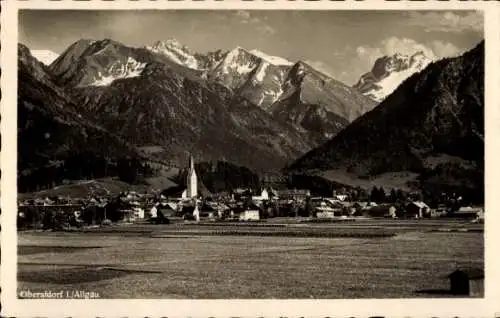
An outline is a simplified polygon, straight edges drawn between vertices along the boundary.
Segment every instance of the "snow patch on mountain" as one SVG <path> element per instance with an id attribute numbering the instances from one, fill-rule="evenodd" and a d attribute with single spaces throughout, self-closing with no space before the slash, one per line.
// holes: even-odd
<path id="1" fill-rule="evenodd" d="M 263 81 L 266 74 L 266 70 L 269 65 L 267 62 L 262 62 L 259 66 L 255 75 L 255 79 L 259 82 L 261 82 Z"/>
<path id="2" fill-rule="evenodd" d="M 280 88 L 278 91 L 274 91 L 269 89 L 261 92 L 260 98 L 258 102 L 257 101 L 257 106 L 262 106 L 263 102 L 266 101 L 266 105 L 271 105 L 277 100 L 278 100 L 282 93 L 282 91 Z"/>
<path id="3" fill-rule="evenodd" d="M 411 68 L 405 70 L 392 72 L 392 74 L 386 77 L 379 80 L 376 84 L 377 88 L 374 88 L 369 91 L 368 95 L 377 101 L 381 102 L 387 96 L 394 92 L 399 85 L 406 79 L 415 73 L 417 71 Z"/>
<path id="4" fill-rule="evenodd" d="M 264 94 L 270 96 L 271 96 L 271 100 L 272 100 L 271 104 L 277 101 L 283 93 L 283 91 L 281 87 L 279 89 L 275 91 L 271 90 L 268 90 L 264 91 Z"/>
<path id="5" fill-rule="evenodd" d="M 275 56 L 268 55 L 265 53 L 261 51 L 255 49 L 250 51 L 250 53 L 274 65 L 284 65 L 289 66 L 293 65 L 293 63 L 283 58 Z"/>
<path id="6" fill-rule="evenodd" d="M 358 89 L 362 94 L 369 97 L 378 102 L 380 102 L 393 92 L 394 92 L 399 85 L 409 77 L 416 73 L 421 71 L 429 65 L 435 59 L 427 56 L 424 52 L 419 51 L 410 56 L 409 55 L 397 53 L 391 56 L 385 56 L 377 59 L 371 71 L 362 75 L 359 81 L 354 87 Z"/>
<path id="7" fill-rule="evenodd" d="M 49 65 L 58 58 L 58 54 L 52 51 L 48 50 L 30 50 L 31 55 L 32 55 L 39 61 L 48 66 Z"/>
<path id="8" fill-rule="evenodd" d="M 198 61 L 190 51 L 187 47 L 184 46 L 174 39 L 170 39 L 166 41 L 159 41 L 151 46 L 146 46 L 146 49 L 152 52 L 166 56 L 174 62 L 192 69 L 198 69 L 199 67 Z"/>
<path id="9" fill-rule="evenodd" d="M 246 61 L 239 61 L 240 51 L 242 50 L 239 46 L 231 51 L 227 53 L 227 54 L 223 61 L 223 73 L 228 74 L 232 70 L 233 70 L 240 74 L 247 74 L 253 70 L 255 65 L 250 60 Z"/>
<path id="10" fill-rule="evenodd" d="M 115 63 L 111 65 L 107 71 L 107 74 L 103 74 L 103 73 L 99 71 L 96 80 L 88 86 L 109 86 L 113 82 L 118 79 L 131 78 L 140 76 L 146 65 L 146 63 L 141 63 L 130 57 L 129 56 L 126 63 Z"/>

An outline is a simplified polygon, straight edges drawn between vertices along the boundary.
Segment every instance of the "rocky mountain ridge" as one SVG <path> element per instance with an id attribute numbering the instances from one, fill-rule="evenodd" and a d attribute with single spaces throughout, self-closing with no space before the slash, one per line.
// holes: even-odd
<path id="1" fill-rule="evenodd" d="M 168 64 L 182 73 L 189 73 L 210 85 L 225 89 L 233 100 L 245 100 L 271 113 L 288 99 L 294 92 L 299 92 L 293 102 L 306 109 L 308 105 L 315 105 L 334 115 L 343 117 L 349 122 L 374 107 L 376 103 L 360 94 L 356 90 L 329 77 L 303 62 L 292 63 L 282 58 L 270 56 L 257 50 L 249 50 L 239 47 L 229 51 L 216 51 L 205 54 L 196 53 L 174 40 L 160 41 L 144 48 L 133 48 L 111 40 L 96 41 L 82 40 L 72 45 L 63 55 L 67 57 L 56 60 L 50 69 L 60 78 L 62 84 L 79 87 L 108 85 L 115 80 L 140 76 L 146 64 L 151 63 Z M 335 122 L 328 125 L 333 127 L 344 123 Z M 325 121 L 334 116 L 325 116 Z M 337 132 L 331 130 L 330 135 Z M 73 78 L 68 82 L 69 77 Z"/>
<path id="2" fill-rule="evenodd" d="M 484 41 L 462 56 L 455 58 L 445 59 L 432 63 L 421 72 L 413 75 L 406 80 L 376 108 L 360 117 L 328 142 L 304 155 L 291 166 L 290 171 L 305 173 L 319 173 L 337 170 L 362 178 L 371 178 L 385 173 L 400 172 L 414 172 L 419 174 L 418 183 L 428 188 L 457 187 L 474 189 L 476 195 L 480 198 L 484 177 Z"/>
<path id="3" fill-rule="evenodd" d="M 18 50 L 18 178 L 18 187 L 21 192 L 50 187 L 56 184 L 60 184 L 64 179 L 119 175 L 117 164 L 121 160 L 135 160 L 140 165 L 149 160 L 140 153 L 138 149 L 118 136 L 89 120 L 80 114 L 78 107 L 64 90 L 56 85 L 46 66 L 33 57 L 28 48 L 23 45 L 19 45 Z"/>
<path id="4" fill-rule="evenodd" d="M 50 71 L 55 77 L 59 85 L 70 91 L 84 114 L 110 130 L 124 136 L 129 142 L 149 147 L 154 146 L 162 147 L 164 154 L 182 158 L 187 151 L 209 160 L 230 159 L 239 164 L 262 169 L 282 167 L 289 160 L 298 156 L 334 135 L 349 122 L 373 107 L 374 103 L 351 88 L 325 75 L 303 62 L 292 63 L 256 50 L 251 51 L 238 47 L 230 51 L 217 51 L 204 54 L 195 53 L 174 40 L 157 42 L 150 46 L 138 48 L 130 47 L 109 39 L 99 41 L 81 40 L 74 43 L 50 65 Z M 221 147 L 228 144 L 239 145 L 229 156 Z M 209 145 L 215 142 L 215 135 L 220 146 Z"/>

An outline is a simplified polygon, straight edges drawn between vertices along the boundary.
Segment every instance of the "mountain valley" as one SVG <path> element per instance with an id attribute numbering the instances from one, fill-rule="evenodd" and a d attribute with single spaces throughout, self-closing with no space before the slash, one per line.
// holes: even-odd
<path id="1" fill-rule="evenodd" d="M 183 168 L 188 154 L 192 154 L 197 162 L 225 162 L 248 168 L 258 173 L 275 172 L 285 167 L 285 174 L 319 176 L 349 186 L 372 184 L 373 178 L 386 174 L 403 173 L 409 177 L 397 186 L 409 191 L 425 184 L 429 187 L 453 187 L 459 182 L 477 190 L 482 181 L 484 150 L 483 96 L 482 45 L 460 57 L 434 62 L 420 51 L 408 56 L 398 54 L 379 58 L 371 71 L 363 75 L 353 88 L 334 79 L 302 61 L 294 62 L 259 51 L 237 47 L 229 51 L 220 50 L 204 53 L 195 52 L 173 39 L 158 42 L 141 47 L 131 47 L 110 39 L 96 41 L 83 39 L 72 44 L 49 64 L 43 54 L 31 55 L 29 49 L 20 44 L 19 99 L 20 140 L 25 140 L 19 153 L 21 171 L 26 175 L 37 167 L 54 165 L 61 158 L 80 155 L 75 146 L 115 166 L 119 158 L 134 158 L 144 174 L 155 175 L 153 166 Z M 46 63 L 36 62 L 35 56 Z"/>

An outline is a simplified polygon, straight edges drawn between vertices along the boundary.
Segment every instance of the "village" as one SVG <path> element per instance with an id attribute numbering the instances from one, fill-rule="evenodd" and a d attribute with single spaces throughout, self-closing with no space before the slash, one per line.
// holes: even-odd
<path id="1" fill-rule="evenodd" d="M 484 222 L 484 208 L 475 206 L 460 206 L 460 198 L 454 200 L 452 206 L 443 204 L 431 207 L 419 198 L 408 197 L 403 200 L 384 196 L 379 200 L 375 187 L 370 200 L 365 201 L 353 200 L 346 194 L 333 191 L 331 196 L 314 196 L 309 189 L 239 188 L 222 194 L 208 195 L 201 193 L 193 159 L 191 157 L 185 187 L 171 187 L 160 192 L 140 193 L 133 191 L 122 192 L 117 196 L 90 195 L 84 198 L 78 198 L 63 196 L 39 198 L 28 200 L 20 200 L 18 212 L 18 229 L 34 228 L 53 229 L 63 229 L 137 222 L 141 223 L 167 224 L 173 222 L 264 222 L 269 219 L 292 218 L 301 222 L 345 222 L 371 218 L 403 219 L 442 218 L 464 219 L 473 222 Z"/>
<path id="2" fill-rule="evenodd" d="M 248 272 L 251 277 L 247 284 L 260 291 L 267 280 L 254 280 L 259 273 L 271 270 L 276 275 L 290 275 L 284 268 L 296 265 L 302 268 L 313 258 L 321 264 L 323 278 L 317 279 L 317 270 L 300 277 L 304 286 L 326 284 L 321 289 L 331 293 L 331 278 L 345 275 L 345 268 L 354 269 L 361 277 L 374 268 L 404 268 L 402 277 L 382 279 L 372 276 L 378 283 L 371 285 L 382 295 L 424 297 L 430 296 L 477 297 L 484 295 L 484 273 L 481 260 L 484 211 L 482 207 L 463 204 L 460 196 L 453 197 L 448 203 L 431 206 L 418 195 L 402 197 L 401 191 L 392 191 L 387 196 L 383 189 L 374 187 L 367 201 L 355 198 L 346 191 L 334 191 L 326 197 L 306 188 L 244 187 L 221 193 L 208 193 L 198 176 L 191 156 L 185 176 L 185 186 L 173 186 L 161 191 L 124 191 L 116 195 L 91 194 L 85 197 L 51 196 L 20 200 L 18 212 L 19 247 L 22 263 L 22 288 L 40 288 L 40 283 L 29 275 L 53 275 L 33 263 L 40 251 L 59 264 L 72 264 L 61 251 L 73 251 L 88 270 L 72 269 L 69 277 L 60 276 L 61 269 L 52 269 L 62 284 L 81 281 L 88 288 L 96 290 L 105 297 L 125 297 L 124 289 L 101 288 L 96 285 L 109 274 L 129 273 L 116 281 L 136 286 L 131 295 L 142 295 L 152 283 L 159 296 L 164 297 L 163 287 L 184 282 L 178 275 L 187 275 L 185 279 L 192 281 L 209 266 L 220 263 L 225 273 L 213 276 L 228 279 Z M 366 284 L 354 279 L 347 281 L 351 289 L 337 291 L 351 297 L 366 296 Z M 216 290 L 200 289 L 196 297 L 211 295 L 230 297 L 224 283 Z M 96 248 L 108 267 L 95 269 L 93 261 Z M 432 256 L 415 268 L 412 259 L 425 252 Z M 419 280 L 421 273 L 430 269 L 438 271 Z M 284 289 L 288 284 L 288 276 L 279 279 Z M 170 267 L 171 261 L 186 264 L 180 267 Z M 199 268 L 187 274 L 185 268 Z M 98 282 L 88 279 L 97 274 Z M 268 292 L 273 292 L 274 288 L 263 288 Z M 139 269 L 134 267 L 137 262 L 141 264 Z"/>

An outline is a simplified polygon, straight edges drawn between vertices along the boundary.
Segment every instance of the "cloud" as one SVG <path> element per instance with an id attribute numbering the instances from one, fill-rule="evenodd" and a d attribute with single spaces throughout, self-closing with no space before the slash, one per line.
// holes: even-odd
<path id="1" fill-rule="evenodd" d="M 359 78 L 359 76 L 371 70 L 376 60 L 381 57 L 386 56 L 390 56 L 399 53 L 408 55 L 412 55 L 420 50 L 431 59 L 438 59 L 446 57 L 452 57 L 461 54 L 464 50 L 449 42 L 437 40 L 422 43 L 410 38 L 402 37 L 403 38 L 393 36 L 385 39 L 373 45 L 366 45 L 355 47 L 350 47 L 348 50 L 342 49 L 332 53 L 338 60 L 343 59 L 345 64 L 350 65 L 350 69 L 349 74 L 338 74 L 339 77 L 344 77 L 345 83 L 355 83 Z"/>
<path id="2" fill-rule="evenodd" d="M 275 29 L 268 25 L 261 25 L 263 26 L 259 26 L 258 29 L 262 32 L 266 34 L 272 35 L 276 33 L 277 31 Z"/>
<path id="3" fill-rule="evenodd" d="M 462 53 L 464 52 L 453 44 L 452 43 L 440 41 L 436 40 L 437 41 L 432 41 L 430 44 L 431 49 L 432 49 L 437 57 L 452 57 L 457 56 Z"/>
<path id="4" fill-rule="evenodd" d="M 240 11 L 236 11 L 236 16 L 239 21 L 244 24 L 255 24 L 260 22 L 259 18 L 253 17 L 249 11 L 239 10 Z"/>
<path id="5" fill-rule="evenodd" d="M 463 51 L 450 42 L 435 40 L 428 43 L 421 43 L 409 38 L 390 37 L 383 40 L 376 46 L 360 46 L 356 48 L 356 56 L 363 64 L 372 66 L 377 59 L 383 56 L 390 56 L 399 53 L 408 55 L 412 55 L 417 52 L 421 51 L 428 57 L 432 59 L 437 59 L 456 56 Z"/>
<path id="6" fill-rule="evenodd" d="M 244 20 L 248 20 L 250 17 L 250 13 L 248 11 L 240 10 L 238 11 L 236 11 L 236 15 L 242 19 Z"/>
<path id="7" fill-rule="evenodd" d="M 267 16 L 263 16 L 261 20 L 260 18 L 254 16 L 248 11 L 242 10 L 238 10 L 240 11 L 236 11 L 236 17 L 240 22 L 240 23 L 249 25 L 254 27 L 263 34 L 266 35 L 272 35 L 276 33 L 276 30 L 268 24 L 263 21 L 267 20 Z"/>
<path id="8" fill-rule="evenodd" d="M 483 32 L 483 28 L 484 22 L 482 13 L 474 11 L 460 12 L 422 12 L 414 11 L 412 12 L 408 12 L 406 17 L 405 24 L 411 26 L 422 27 L 427 32 L 437 31 L 440 32 L 447 32 L 460 33 L 466 31 Z"/>

